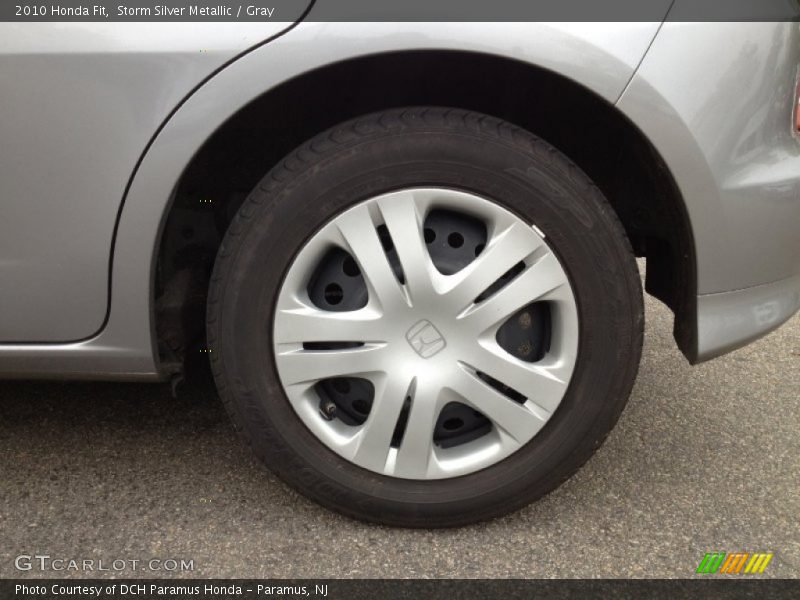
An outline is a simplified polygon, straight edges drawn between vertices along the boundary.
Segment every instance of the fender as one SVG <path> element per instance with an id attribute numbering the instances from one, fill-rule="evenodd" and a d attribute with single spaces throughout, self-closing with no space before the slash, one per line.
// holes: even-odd
<path id="1" fill-rule="evenodd" d="M 697 278 L 697 346 L 690 362 L 708 360 L 744 345 L 778 327 L 800 309 L 800 239 L 797 234 L 800 209 L 800 146 L 791 126 L 800 52 L 800 32 L 795 22 L 728 23 L 691 23 L 666 21 L 617 106 L 645 135 L 660 153 L 680 189 L 695 239 Z M 742 50 L 737 53 L 722 50 L 734 39 Z M 708 73 L 721 73 L 721 80 L 707 77 Z"/>

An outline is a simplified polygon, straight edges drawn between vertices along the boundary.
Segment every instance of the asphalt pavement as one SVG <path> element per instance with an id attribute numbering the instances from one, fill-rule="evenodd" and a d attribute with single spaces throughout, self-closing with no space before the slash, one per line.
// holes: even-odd
<path id="1" fill-rule="evenodd" d="M 0 382 L 0 577 L 39 576 L 165 576 L 172 572 L 131 570 L 130 560 L 191 560 L 194 568 L 183 576 L 202 577 L 689 577 L 706 552 L 764 551 L 776 554 L 763 576 L 796 577 L 800 572 L 800 318 L 796 317 L 778 331 L 747 348 L 700 366 L 690 367 L 672 342 L 670 311 L 648 297 L 645 354 L 633 393 L 619 424 L 601 449 L 577 475 L 543 500 L 503 519 L 459 529 L 428 531 L 382 528 L 337 516 L 298 495 L 261 467 L 235 436 L 214 394 L 184 393 L 174 400 L 165 384 Z M 39 553 L 66 560 L 128 561 L 122 571 L 102 572 L 15 570 L 15 557 Z"/>

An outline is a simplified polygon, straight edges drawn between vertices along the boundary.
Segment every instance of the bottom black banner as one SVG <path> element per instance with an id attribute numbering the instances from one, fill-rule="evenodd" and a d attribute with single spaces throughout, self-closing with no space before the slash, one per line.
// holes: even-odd
<path id="1" fill-rule="evenodd" d="M 516 599 L 547 598 L 643 598 L 666 599 L 699 597 L 704 599 L 773 598 L 800 598 L 800 580 L 714 579 L 670 580 L 384 580 L 210 580 L 188 579 L 159 580 L 67 579 L 27 579 L 23 580 L 0 580 L 0 599 L 57 598 L 61 600 L 96 598 L 108 599 L 137 598 L 173 600 L 194 599 L 241 599 L 274 598 L 298 599 L 305 598 L 341 600 L 410 598 L 456 600 L 463 598 L 491 598 Z"/>

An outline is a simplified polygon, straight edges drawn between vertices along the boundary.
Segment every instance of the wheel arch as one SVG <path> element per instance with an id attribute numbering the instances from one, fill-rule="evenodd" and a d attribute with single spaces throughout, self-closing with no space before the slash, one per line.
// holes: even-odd
<path id="1" fill-rule="evenodd" d="M 282 83 L 241 108 L 205 142 L 183 172 L 163 221 L 164 227 L 158 241 L 157 274 L 154 283 L 154 315 L 161 361 L 174 361 L 193 344 L 202 346 L 203 332 L 197 328 L 203 309 L 203 291 L 215 253 L 225 227 L 248 192 L 270 168 L 307 139 L 335 124 L 366 113 L 407 105 L 449 106 L 486 113 L 532 131 L 564 152 L 595 181 L 614 207 L 638 255 L 648 257 L 647 290 L 668 304 L 675 314 L 675 339 L 691 362 L 696 354 L 694 246 L 688 216 L 678 189 L 662 158 L 641 132 L 608 101 L 574 81 L 539 66 L 492 54 L 446 50 L 416 50 L 368 55 L 320 67 Z"/>

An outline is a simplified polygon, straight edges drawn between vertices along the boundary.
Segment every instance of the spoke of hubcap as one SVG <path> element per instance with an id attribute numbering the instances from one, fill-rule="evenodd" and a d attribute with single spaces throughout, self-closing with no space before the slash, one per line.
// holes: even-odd
<path id="1" fill-rule="evenodd" d="M 405 278 L 405 283 L 413 303 L 418 303 L 430 297 L 432 290 L 431 278 L 434 268 L 423 237 L 421 217 L 418 212 L 412 192 L 400 192 L 386 196 L 377 203 L 393 241 Z"/>
<path id="2" fill-rule="evenodd" d="M 279 309 L 276 314 L 276 321 L 274 331 L 274 342 L 278 344 L 310 342 L 385 342 L 386 333 L 384 330 L 382 316 L 370 307 L 350 312 L 330 312 L 307 306 L 295 308 Z"/>
<path id="3" fill-rule="evenodd" d="M 461 370 L 457 369 L 450 384 L 451 388 L 463 398 L 465 402 L 488 418 L 520 444 L 527 442 L 546 422 L 547 414 L 536 414 L 532 408 L 518 403 L 505 396 L 481 380 L 466 368 L 462 366 Z"/>
<path id="4" fill-rule="evenodd" d="M 360 465 L 380 472 L 384 471 L 394 431 L 405 400 L 409 392 L 410 385 L 408 381 L 396 376 L 390 376 L 385 378 L 377 384 L 371 410 L 359 433 L 354 440 L 356 446 L 353 459 Z"/>
<path id="5" fill-rule="evenodd" d="M 423 380 L 418 382 L 414 391 L 405 432 L 397 454 L 395 465 L 394 474 L 401 477 L 422 479 L 427 477 L 434 456 L 433 437 L 437 419 L 441 411 L 441 389 L 427 383 Z"/>
<path id="6" fill-rule="evenodd" d="M 467 364 L 476 371 L 481 372 L 521 394 L 546 411 L 551 413 L 556 409 L 562 398 L 567 386 L 566 380 L 562 379 L 561 368 L 554 366 L 548 366 L 520 361 L 492 342 L 488 342 L 488 348 L 481 344 L 476 344 L 472 351 L 466 353 L 468 357 Z"/>
<path id="7" fill-rule="evenodd" d="M 301 350 L 291 350 L 278 353 L 276 359 L 278 363 L 283 381 L 287 385 L 318 381 L 324 379 L 338 377 L 364 375 L 382 371 L 385 366 L 385 360 L 386 346 L 379 344 L 371 344 L 361 347 L 349 349 L 319 351 Z"/>
<path id="8" fill-rule="evenodd" d="M 515 265 L 527 258 L 544 245 L 530 228 L 517 221 L 494 236 L 480 255 L 460 272 L 453 276 L 455 283 L 446 296 L 446 301 L 453 302 L 455 308 L 458 312 L 470 304 Z"/>
<path id="9" fill-rule="evenodd" d="M 486 300 L 478 304 L 464 316 L 464 321 L 469 324 L 478 332 L 482 332 L 512 316 L 516 311 L 532 302 L 541 299 L 554 290 L 568 283 L 566 276 L 557 259 L 552 252 L 548 252 L 532 265 Z"/>
<path id="10" fill-rule="evenodd" d="M 392 270 L 385 252 L 382 246 L 374 223 L 366 206 L 359 206 L 348 211 L 337 220 L 336 224 L 350 253 L 356 261 L 369 288 L 371 299 L 374 294 L 381 307 L 387 312 L 406 302 L 403 291 Z"/>

